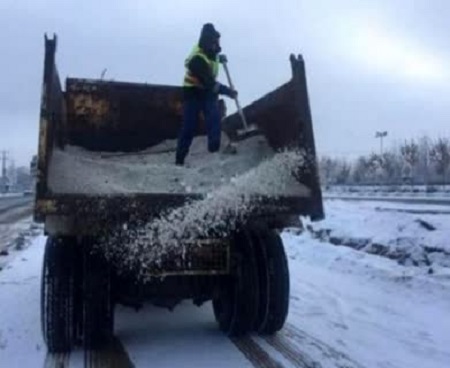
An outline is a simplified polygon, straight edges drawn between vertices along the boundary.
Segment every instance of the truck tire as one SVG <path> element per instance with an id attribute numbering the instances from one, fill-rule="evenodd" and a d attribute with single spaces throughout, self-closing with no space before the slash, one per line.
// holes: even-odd
<path id="1" fill-rule="evenodd" d="M 80 245 L 75 248 L 75 256 L 73 262 L 73 266 L 75 267 L 74 274 L 74 303 L 73 326 L 73 344 L 76 346 L 82 346 L 83 342 L 83 289 L 84 285 L 83 280 L 83 247 Z"/>
<path id="2" fill-rule="evenodd" d="M 76 239 L 68 237 L 55 237 L 49 236 L 46 243 L 43 263 L 41 283 L 41 326 L 44 340 L 50 353 L 67 352 L 71 351 L 73 340 L 74 295 L 74 267 L 72 267 L 73 255 L 76 244 Z"/>
<path id="3" fill-rule="evenodd" d="M 83 340 L 85 349 L 94 349 L 99 348 L 107 344 L 112 340 L 114 327 L 114 306 L 112 298 L 111 281 L 111 274 L 109 265 L 101 254 L 93 251 L 93 240 L 85 240 L 84 252 L 83 283 Z"/>
<path id="4" fill-rule="evenodd" d="M 260 286 L 261 293 L 259 302 L 258 317 L 255 326 L 255 330 L 260 333 L 266 335 L 272 335 L 282 329 L 287 317 L 289 308 L 290 287 L 288 261 L 285 252 L 282 240 L 278 233 L 273 230 L 261 230 L 255 235 L 259 240 L 259 246 L 257 249 L 257 256 L 259 268 Z"/>
<path id="5" fill-rule="evenodd" d="M 255 322 L 257 308 L 259 288 L 257 263 L 255 258 L 252 240 L 248 231 L 243 230 L 236 234 L 234 240 L 234 247 L 238 256 L 236 271 L 220 288 L 218 295 L 213 300 L 213 310 L 220 329 L 227 335 L 231 337 L 235 337 L 244 335 L 251 331 Z"/>
<path id="6" fill-rule="evenodd" d="M 269 312 L 269 288 L 268 259 L 266 244 L 264 240 L 261 236 L 261 231 L 256 230 L 252 232 L 252 237 L 255 247 L 255 257 L 257 264 L 258 271 L 259 289 L 259 296 L 258 307 L 256 315 L 255 323 L 252 329 L 256 332 L 259 332 L 262 327 L 265 323 Z"/>

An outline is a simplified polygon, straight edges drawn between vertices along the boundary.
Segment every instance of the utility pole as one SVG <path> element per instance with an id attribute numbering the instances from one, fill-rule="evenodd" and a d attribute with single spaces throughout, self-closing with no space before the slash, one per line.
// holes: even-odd
<path id="1" fill-rule="evenodd" d="M 388 134 L 388 132 L 386 131 L 377 131 L 375 135 L 375 139 L 376 138 L 380 139 L 380 157 L 382 157 L 383 153 L 383 138 L 385 138 Z"/>
<path id="2" fill-rule="evenodd" d="M 6 167 L 8 151 L 2 150 L 1 152 L 0 150 L 1 155 L 1 159 L 2 167 L 0 181 L 0 191 L 1 193 L 5 193 L 7 190 L 7 169 Z"/>

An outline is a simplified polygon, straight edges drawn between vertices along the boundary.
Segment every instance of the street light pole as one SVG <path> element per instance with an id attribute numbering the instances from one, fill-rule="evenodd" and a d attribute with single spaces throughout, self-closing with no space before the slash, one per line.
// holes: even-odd
<path id="1" fill-rule="evenodd" d="M 380 164 L 382 168 L 383 166 L 383 138 L 385 138 L 388 134 L 388 132 L 386 131 L 377 131 L 375 135 L 375 138 L 379 138 L 380 140 Z M 380 186 L 382 179 L 380 174 L 380 176 Z"/>
<path id="2" fill-rule="evenodd" d="M 380 140 L 380 157 L 382 157 L 383 153 L 383 138 L 385 138 L 388 134 L 388 132 L 386 131 L 377 131 L 375 135 L 375 138 L 379 138 Z"/>

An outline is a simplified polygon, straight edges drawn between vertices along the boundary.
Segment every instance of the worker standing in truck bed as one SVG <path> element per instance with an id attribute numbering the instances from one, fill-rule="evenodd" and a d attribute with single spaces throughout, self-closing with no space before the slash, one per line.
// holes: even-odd
<path id="1" fill-rule="evenodd" d="M 203 112 L 205 119 L 208 137 L 208 152 L 216 152 L 220 149 L 221 127 L 220 114 L 218 100 L 218 94 L 226 95 L 231 98 L 235 98 L 237 94 L 236 91 L 216 81 L 219 70 L 219 63 L 218 56 L 221 51 L 220 42 L 220 33 L 215 29 L 213 24 L 208 23 L 203 26 L 198 44 L 194 48 L 185 62 L 186 72 L 183 84 L 183 92 L 184 98 L 182 127 L 179 135 L 176 154 L 176 165 L 183 165 L 190 148 L 198 122 L 200 112 Z"/>

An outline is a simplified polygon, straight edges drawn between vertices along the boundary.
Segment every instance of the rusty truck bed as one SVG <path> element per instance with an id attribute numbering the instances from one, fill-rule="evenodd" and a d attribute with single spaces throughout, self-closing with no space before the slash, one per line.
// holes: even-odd
<path id="1" fill-rule="evenodd" d="M 57 150 L 62 151 L 69 146 L 76 146 L 92 152 L 137 152 L 159 144 L 164 141 L 176 139 L 181 125 L 182 115 L 182 91 L 180 87 L 74 78 L 67 79 L 63 91 L 55 61 L 57 37 L 45 41 L 44 75 L 40 116 L 38 166 L 36 187 L 35 220 L 44 221 L 47 216 L 68 216 L 78 219 L 81 223 L 90 222 L 127 221 L 133 218 L 152 217 L 169 208 L 177 207 L 189 201 L 203 198 L 205 194 L 193 193 L 64 193 L 52 191 L 48 181 L 52 155 Z M 294 196 L 281 196 L 277 199 L 267 198 L 257 210 L 259 215 L 292 214 L 309 216 L 313 219 L 323 218 L 322 199 L 315 162 L 315 145 L 308 99 L 303 58 L 291 56 L 292 77 L 290 81 L 246 107 L 244 111 L 250 121 L 258 126 L 270 146 L 275 150 L 296 147 L 303 149 L 312 157 L 308 168 L 302 167 L 303 174 L 299 183 L 307 194 Z M 223 129 L 232 140 L 240 122 L 237 113 L 223 119 Z M 200 136 L 207 133 L 202 119 L 196 135 Z M 221 112 L 225 117 L 225 104 L 221 101 Z"/>

